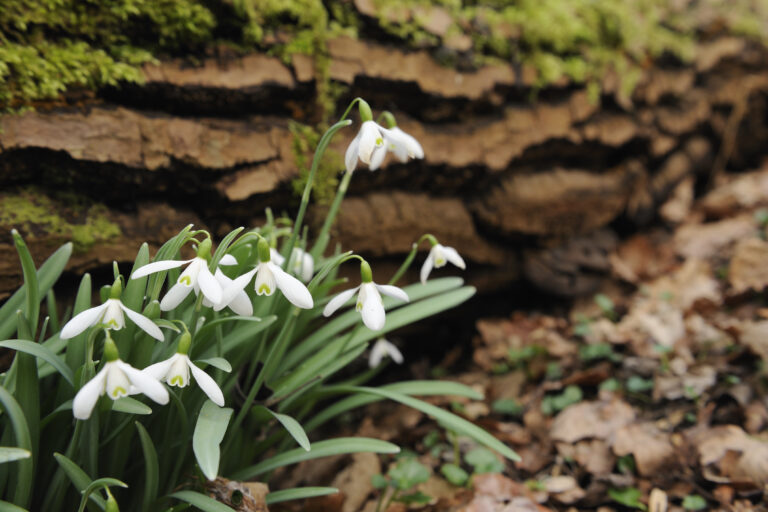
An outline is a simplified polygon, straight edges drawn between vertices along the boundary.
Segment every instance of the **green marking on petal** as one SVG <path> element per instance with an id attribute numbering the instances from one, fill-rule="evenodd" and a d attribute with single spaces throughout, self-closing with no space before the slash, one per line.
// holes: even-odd
<path id="1" fill-rule="evenodd" d="M 383 143 L 383 139 L 380 137 L 379 136 L 376 140 L 376 144 L 377 146 L 381 146 Z"/>
<path id="2" fill-rule="evenodd" d="M 115 319 L 110 319 L 107 323 L 106 325 L 112 327 L 116 329 L 118 328 L 118 324 Z"/>
<path id="3" fill-rule="evenodd" d="M 270 296 L 272 292 L 270 288 L 267 284 L 263 284 L 261 285 L 260 285 L 257 291 L 258 296 L 259 295 L 265 294 Z"/>
<path id="4" fill-rule="evenodd" d="M 122 396 L 127 395 L 127 391 L 125 389 L 120 386 L 116 386 L 112 391 L 111 396 L 112 399 L 116 399 Z"/>
<path id="5" fill-rule="evenodd" d="M 435 260 L 435 264 L 436 266 L 440 266 L 445 265 L 446 261 L 445 259 L 439 258 Z"/>
<path id="6" fill-rule="evenodd" d="M 360 312 L 361 311 L 362 311 L 363 306 L 362 302 L 357 302 L 356 305 L 356 311 Z"/>
<path id="7" fill-rule="evenodd" d="M 178 283 L 183 283 L 187 285 L 185 286 L 191 286 L 191 280 L 190 276 L 186 275 L 185 276 L 181 276 L 178 281 Z"/>
<path id="8" fill-rule="evenodd" d="M 179 375 L 177 375 L 172 377 L 169 383 L 169 384 L 173 386 L 184 387 L 185 385 L 183 376 Z"/>

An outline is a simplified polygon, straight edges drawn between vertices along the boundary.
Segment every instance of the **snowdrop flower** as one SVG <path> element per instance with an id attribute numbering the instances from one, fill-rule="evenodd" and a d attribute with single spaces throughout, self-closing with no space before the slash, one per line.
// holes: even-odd
<path id="1" fill-rule="evenodd" d="M 292 262 L 290 271 L 297 276 L 304 282 L 308 282 L 312 279 L 314 272 L 314 259 L 309 253 L 298 247 L 294 247 L 292 253 Z M 275 249 L 271 247 L 270 252 L 271 260 L 281 267 L 283 267 L 286 259 Z"/>
<path id="2" fill-rule="evenodd" d="M 125 325 L 125 315 L 139 327 L 148 334 L 160 341 L 164 340 L 163 333 L 153 321 L 141 314 L 125 307 L 120 300 L 122 286 L 119 277 L 112 286 L 109 299 L 101 305 L 86 310 L 73 317 L 62 329 L 60 335 L 61 339 L 69 339 L 78 335 L 90 327 L 102 324 L 106 329 L 121 330 Z"/>
<path id="3" fill-rule="evenodd" d="M 383 161 L 387 150 L 384 144 L 385 134 L 385 129 L 372 120 L 368 120 L 363 122 L 357 135 L 349 145 L 345 154 L 345 164 L 347 172 L 351 173 L 355 170 L 356 164 L 358 159 L 369 166 L 369 170 L 373 171 L 379 168 Z"/>
<path id="4" fill-rule="evenodd" d="M 424 159 L 424 153 L 420 144 L 414 137 L 400 129 L 397 125 L 394 117 L 389 111 L 384 111 L 383 116 L 387 123 L 389 129 L 384 132 L 387 149 L 395 154 L 396 157 L 403 163 L 407 162 L 409 158 Z"/>
<path id="5" fill-rule="evenodd" d="M 242 316 L 251 316 L 253 313 L 253 306 L 251 300 L 244 290 L 240 289 L 225 302 L 222 300 L 221 305 L 214 304 L 204 297 L 203 302 L 204 306 L 214 308 L 220 306 L 218 310 L 228 307 L 236 314 Z M 232 285 L 233 281 L 221 271 L 218 267 L 214 276 L 223 290 Z"/>
<path id="6" fill-rule="evenodd" d="M 375 343 L 371 351 L 369 358 L 369 368 L 377 368 L 385 356 L 389 356 L 396 364 L 402 364 L 404 359 L 401 353 L 395 345 L 383 338 L 379 338 Z"/>
<path id="7" fill-rule="evenodd" d="M 446 262 L 450 262 L 462 270 L 466 268 L 465 262 L 454 248 L 444 246 L 438 243 L 434 238 L 430 236 L 430 240 L 432 247 L 420 271 L 420 279 L 422 284 L 425 284 L 432 268 L 440 268 L 446 265 Z"/>
<path id="8" fill-rule="evenodd" d="M 113 401 L 134 392 L 141 392 L 159 404 L 166 404 L 169 400 L 168 392 L 158 380 L 120 360 L 118 352 L 113 340 L 108 333 L 104 348 L 104 357 L 107 361 L 101 371 L 97 374 L 80 389 L 73 400 L 72 407 L 74 418 L 85 420 L 89 418 L 100 396 L 106 393 Z"/>
<path id="9" fill-rule="evenodd" d="M 224 407 L 224 398 L 221 390 L 214 380 L 209 375 L 192 363 L 187 354 L 191 343 L 191 337 L 189 333 L 184 333 L 181 338 L 177 352 L 170 358 L 152 365 L 142 371 L 153 379 L 166 381 L 168 385 L 173 386 L 184 387 L 190 384 L 190 372 L 200 387 L 209 398 L 220 407 Z"/>
<path id="10" fill-rule="evenodd" d="M 376 331 L 383 329 L 385 322 L 385 312 L 380 293 L 407 302 L 409 298 L 403 290 L 395 286 L 375 284 L 372 280 L 372 272 L 369 264 L 364 259 L 361 263 L 361 284 L 357 287 L 341 292 L 329 301 L 323 311 L 323 315 L 327 317 L 332 314 L 357 293 L 356 310 L 361 313 L 364 324 L 370 329 Z"/>
<path id="11" fill-rule="evenodd" d="M 232 298 L 240 292 L 250 281 L 255 274 L 255 288 L 257 295 L 264 295 L 271 296 L 278 288 L 283 294 L 287 300 L 299 308 L 310 309 L 314 305 L 312 296 L 304 284 L 286 272 L 271 260 L 271 252 L 268 242 L 260 237 L 257 247 L 259 259 L 259 264 L 252 270 L 236 278 L 224 291 L 222 300 L 213 308 L 218 311 L 231 302 Z"/>
<path id="12" fill-rule="evenodd" d="M 182 272 L 177 281 L 164 296 L 160 304 L 161 311 L 169 311 L 175 308 L 194 290 L 195 294 L 202 292 L 204 297 L 211 303 L 218 304 L 222 298 L 222 290 L 221 286 L 209 269 L 208 264 L 212 244 L 211 239 L 207 238 L 198 245 L 197 257 L 189 260 L 166 260 L 153 262 L 143 266 L 134 272 L 130 279 L 141 278 L 153 273 L 180 267 L 188 264 L 187 268 Z M 220 261 L 219 265 L 233 265 L 237 263 L 234 257 L 226 254 Z"/>

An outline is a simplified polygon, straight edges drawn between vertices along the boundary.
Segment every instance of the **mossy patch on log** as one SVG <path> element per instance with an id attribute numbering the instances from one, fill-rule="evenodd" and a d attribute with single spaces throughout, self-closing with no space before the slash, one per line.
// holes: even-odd
<path id="1" fill-rule="evenodd" d="M 689 59 L 695 40 L 723 31 L 761 39 L 768 14 L 768 3 L 745 0 L 706 3 L 702 6 L 687 2 L 606 0 L 601 2 L 565 0 L 348 0 L 115 0 L 108 2 L 80 2 L 76 0 L 6 0 L 0 7 L 0 108 L 17 109 L 55 98 L 71 88 L 95 89 L 124 82 L 142 82 L 141 64 L 168 55 L 199 58 L 212 49 L 226 47 L 241 51 L 265 51 L 289 61 L 294 54 L 312 55 L 315 63 L 317 101 L 321 118 L 333 111 L 338 93 L 328 75 L 327 39 L 341 35 L 352 37 L 376 24 L 379 33 L 411 47 L 431 49 L 444 65 L 473 67 L 492 58 L 530 66 L 537 71 L 537 86 L 545 86 L 566 77 L 587 84 L 595 95 L 608 72 L 622 77 L 622 86 L 630 92 L 639 73 L 653 59 L 663 54 Z"/>
<path id="2" fill-rule="evenodd" d="M 95 243 L 117 238 L 122 234 L 119 226 L 110 220 L 107 214 L 108 210 L 103 204 L 93 203 L 82 197 L 72 194 L 60 194 L 54 199 L 33 188 L 26 188 L 0 197 L 0 225 L 19 229 L 26 236 L 34 238 L 36 232 L 59 236 L 73 242 L 75 251 L 84 252 L 91 248 Z"/>

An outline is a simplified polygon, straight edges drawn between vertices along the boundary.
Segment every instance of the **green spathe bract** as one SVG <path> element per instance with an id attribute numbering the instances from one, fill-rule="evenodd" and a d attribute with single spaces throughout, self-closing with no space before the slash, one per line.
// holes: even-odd
<path id="1" fill-rule="evenodd" d="M 272 218 L 256 229 L 236 228 L 214 247 L 207 232 L 185 227 L 159 249 L 152 260 L 146 243 L 139 247 L 131 273 L 152 262 L 154 274 L 121 275 L 116 264 L 112 280 L 91 284 L 90 276 L 83 276 L 71 313 L 49 292 L 65 268 L 72 248 L 67 244 L 37 270 L 20 233 L 14 234 L 26 285 L 0 309 L 0 347 L 16 351 L 14 362 L 0 380 L 0 426 L 4 448 L 0 474 L 0 500 L 28 510 L 79 509 L 165 510 L 182 502 L 210 511 L 232 510 L 208 497 L 205 482 L 221 476 L 232 479 L 267 478 L 274 469 L 311 459 L 355 452 L 398 453 L 397 445 L 376 439 L 358 438 L 318 439 L 317 429 L 344 412 L 377 400 L 391 399 L 414 407 L 511 459 L 518 457 L 509 448 L 473 424 L 413 396 L 449 394 L 479 399 L 478 393 L 458 383 L 413 381 L 373 388 L 364 385 L 374 374 L 366 371 L 353 379 L 357 386 L 345 385 L 336 377 L 380 335 L 451 308 L 469 299 L 475 292 L 459 278 L 443 278 L 405 287 L 411 302 L 386 298 L 382 304 L 388 311 L 385 326 L 378 332 L 365 328 L 353 308 L 330 320 L 322 317 L 322 307 L 333 294 L 340 265 L 362 261 L 362 281 L 371 281 L 372 268 L 357 255 L 349 252 L 325 255 L 330 229 L 349 180 L 341 184 L 318 240 L 308 239 L 303 224 L 320 158 L 334 135 L 352 122 L 346 118 L 357 100 L 320 140 L 296 220 Z M 238 282 L 243 287 L 222 295 L 252 302 L 253 317 L 235 313 L 229 307 L 209 308 L 202 294 L 189 293 L 176 308 L 163 312 L 157 303 L 165 289 L 178 283 L 181 263 L 194 245 L 223 290 Z M 295 246 L 313 255 L 316 272 L 307 286 L 289 276 L 294 291 L 300 286 L 317 305 L 306 309 L 297 307 L 291 291 L 258 297 L 252 283 L 237 280 L 262 262 L 274 260 L 268 248 L 275 246 L 289 264 Z M 113 323 L 106 332 L 99 303 L 91 303 L 94 290 L 102 291 L 102 300 L 121 300 L 129 307 L 130 321 Z M 147 385 L 160 386 L 151 372 L 135 373 L 152 365 L 181 377 L 168 386 L 170 402 L 148 400 L 140 391 L 152 394 Z M 325 486 L 274 490 L 267 503 L 325 495 L 336 491 Z M 81 397 L 95 397 L 88 420 L 72 420 L 73 398 L 85 388 Z M 71 339 L 61 339 L 61 331 L 75 314 L 86 314 L 79 324 L 92 326 Z M 219 407 L 205 396 L 213 388 L 220 388 L 227 407 Z M 149 322 L 163 329 L 164 341 L 158 341 L 143 331 Z M 111 400 L 102 387 L 124 390 L 134 396 Z M 187 354 L 197 365 L 173 366 L 176 353 Z M 415 258 L 412 251 L 390 282 L 393 286 Z M 42 318 L 41 303 L 44 299 L 53 319 Z M 120 365 L 120 372 L 101 372 L 105 364 Z M 325 404 L 319 412 L 315 405 L 321 398 Z"/>

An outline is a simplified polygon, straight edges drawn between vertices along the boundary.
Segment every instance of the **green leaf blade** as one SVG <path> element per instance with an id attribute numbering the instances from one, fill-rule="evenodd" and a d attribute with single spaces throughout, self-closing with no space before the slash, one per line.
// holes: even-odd
<path id="1" fill-rule="evenodd" d="M 203 474 L 210 480 L 214 480 L 218 475 L 218 471 L 220 459 L 220 444 L 223 439 L 233 411 L 231 408 L 221 408 L 208 399 L 200 411 L 193 435 L 193 450 L 197 461 Z"/>

